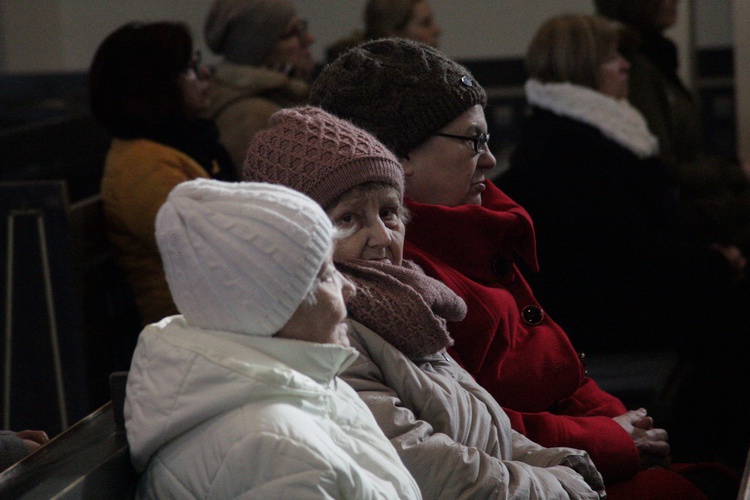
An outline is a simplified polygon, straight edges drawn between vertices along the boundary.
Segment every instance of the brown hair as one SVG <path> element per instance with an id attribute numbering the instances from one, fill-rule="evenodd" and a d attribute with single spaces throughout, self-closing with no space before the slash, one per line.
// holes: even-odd
<path id="1" fill-rule="evenodd" d="M 114 137 L 133 138 L 152 133 L 173 119 L 183 114 L 183 94 L 179 84 L 179 76 L 187 70 L 192 56 L 192 39 L 187 27 L 183 23 L 158 22 L 154 23 L 127 23 L 106 37 L 97 50 L 88 73 L 90 106 L 93 115 Z"/>
<path id="2" fill-rule="evenodd" d="M 596 73 L 599 66 L 611 57 L 618 47 L 622 29 L 620 24 L 597 15 L 562 15 L 548 20 L 539 28 L 528 49 L 525 62 L 529 76 L 544 82 L 568 82 L 596 89 Z"/>

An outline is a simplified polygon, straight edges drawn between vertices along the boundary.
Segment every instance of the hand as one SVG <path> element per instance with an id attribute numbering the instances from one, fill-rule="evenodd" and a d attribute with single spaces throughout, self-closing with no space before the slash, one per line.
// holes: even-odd
<path id="1" fill-rule="evenodd" d="M 747 261 L 739 248 L 733 245 L 712 244 L 711 248 L 719 252 L 726 260 L 730 267 L 732 278 L 733 280 L 738 281 L 744 278 L 744 273 Z"/>
<path id="2" fill-rule="evenodd" d="M 647 416 L 647 411 L 643 408 L 630 411 L 622 415 L 613 418 L 632 438 L 639 453 L 642 468 L 648 468 L 657 466 L 662 467 L 666 467 L 670 462 L 669 454 L 670 452 L 670 447 L 666 430 L 653 427 L 653 419 Z"/>
<path id="3" fill-rule="evenodd" d="M 32 452 L 43 445 L 49 442 L 49 438 L 45 431 L 38 430 L 26 430 L 15 433 L 16 435 L 23 440 L 30 452 Z"/>
<path id="4" fill-rule="evenodd" d="M 605 498 L 606 494 L 604 482 L 602 477 L 586 453 L 584 456 L 576 455 L 572 455 L 565 458 L 561 464 L 574 470 L 583 477 L 584 481 L 596 492 L 597 492 L 600 498 Z"/>

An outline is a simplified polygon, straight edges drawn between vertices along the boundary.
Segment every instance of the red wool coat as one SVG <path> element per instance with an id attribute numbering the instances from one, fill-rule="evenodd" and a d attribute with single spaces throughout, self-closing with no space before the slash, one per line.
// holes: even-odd
<path id="1" fill-rule="evenodd" d="M 466 301 L 469 311 L 464 321 L 448 324 L 455 342 L 451 353 L 505 409 L 515 429 L 545 447 L 567 446 L 587 450 L 608 484 L 631 478 L 639 471 L 639 457 L 631 437 L 612 418 L 628 411 L 620 400 L 600 389 L 594 381 L 586 376 L 578 355 L 562 328 L 546 315 L 514 263 L 514 255 L 533 268 L 537 268 L 533 223 L 526 211 L 488 181 L 482 206 L 466 205 L 455 207 L 422 204 L 407 199 L 406 204 L 412 215 L 406 233 L 405 256 L 419 264 L 427 274 L 443 282 Z M 692 490 L 692 485 L 672 472 L 665 471 L 660 481 L 674 480 Z"/>

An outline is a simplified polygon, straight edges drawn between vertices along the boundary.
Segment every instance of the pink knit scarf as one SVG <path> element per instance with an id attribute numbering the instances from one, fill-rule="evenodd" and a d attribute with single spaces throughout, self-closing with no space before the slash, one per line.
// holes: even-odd
<path id="1" fill-rule="evenodd" d="M 357 294 L 346 304 L 349 316 L 374 331 L 408 357 L 413 358 L 436 353 L 454 343 L 446 328 L 446 321 L 460 321 L 466 316 L 467 308 L 463 300 L 441 282 L 427 276 L 419 266 L 410 261 L 403 261 L 403 266 L 395 266 L 389 263 L 359 260 L 336 261 L 337 268 L 357 286 Z"/>

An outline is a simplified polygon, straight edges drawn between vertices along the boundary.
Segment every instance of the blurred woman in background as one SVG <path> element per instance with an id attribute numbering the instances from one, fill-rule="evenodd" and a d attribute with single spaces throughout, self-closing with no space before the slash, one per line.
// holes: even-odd
<path id="1" fill-rule="evenodd" d="M 222 142 L 228 150 L 239 172 L 249 143 L 257 131 L 266 128 L 270 115 L 283 108 L 305 104 L 309 93 L 309 82 L 315 66 L 310 49 L 315 40 L 305 20 L 299 16 L 291 0 L 214 0 L 204 22 L 204 37 L 209 48 L 222 59 L 215 68 L 210 94 L 211 100 L 207 115 L 217 122 Z"/>
<path id="2" fill-rule="evenodd" d="M 104 40 L 97 50 L 89 71 L 90 104 L 93 115 L 113 138 L 106 160 L 101 186 L 101 194 L 108 226 L 108 233 L 133 291 L 142 324 L 148 324 L 176 312 L 165 279 L 154 235 L 154 222 L 157 212 L 174 186 L 183 181 L 201 177 L 235 180 L 234 167 L 226 151 L 218 141 L 218 132 L 213 122 L 199 117 L 208 104 L 208 72 L 200 65 L 199 54 L 195 54 L 190 33 L 184 24 L 168 22 L 129 23 L 117 29 Z"/>
<path id="3" fill-rule="evenodd" d="M 364 13 L 364 20 L 365 28 L 364 32 L 356 31 L 349 36 L 336 42 L 327 49 L 327 57 L 329 61 L 333 60 L 343 51 L 366 41 L 380 38 L 399 37 L 419 41 L 435 48 L 439 47 L 439 38 L 442 33 L 441 27 L 436 23 L 431 6 L 426 0 L 369 0 L 366 5 Z"/>
<path id="4" fill-rule="evenodd" d="M 652 133 L 658 137 L 661 159 L 672 171 L 681 189 L 682 197 L 681 208 L 691 220 L 694 230 L 704 233 L 715 239 L 719 238 L 739 246 L 745 254 L 750 253 L 750 163 L 740 163 L 733 151 L 724 155 L 708 154 L 705 147 L 707 142 L 698 102 L 692 91 L 681 81 L 677 45 L 664 34 L 677 23 L 679 13 L 679 0 L 594 0 L 597 12 L 624 24 L 628 43 L 623 46 L 623 55 L 630 61 L 629 100 L 644 116 Z"/>

